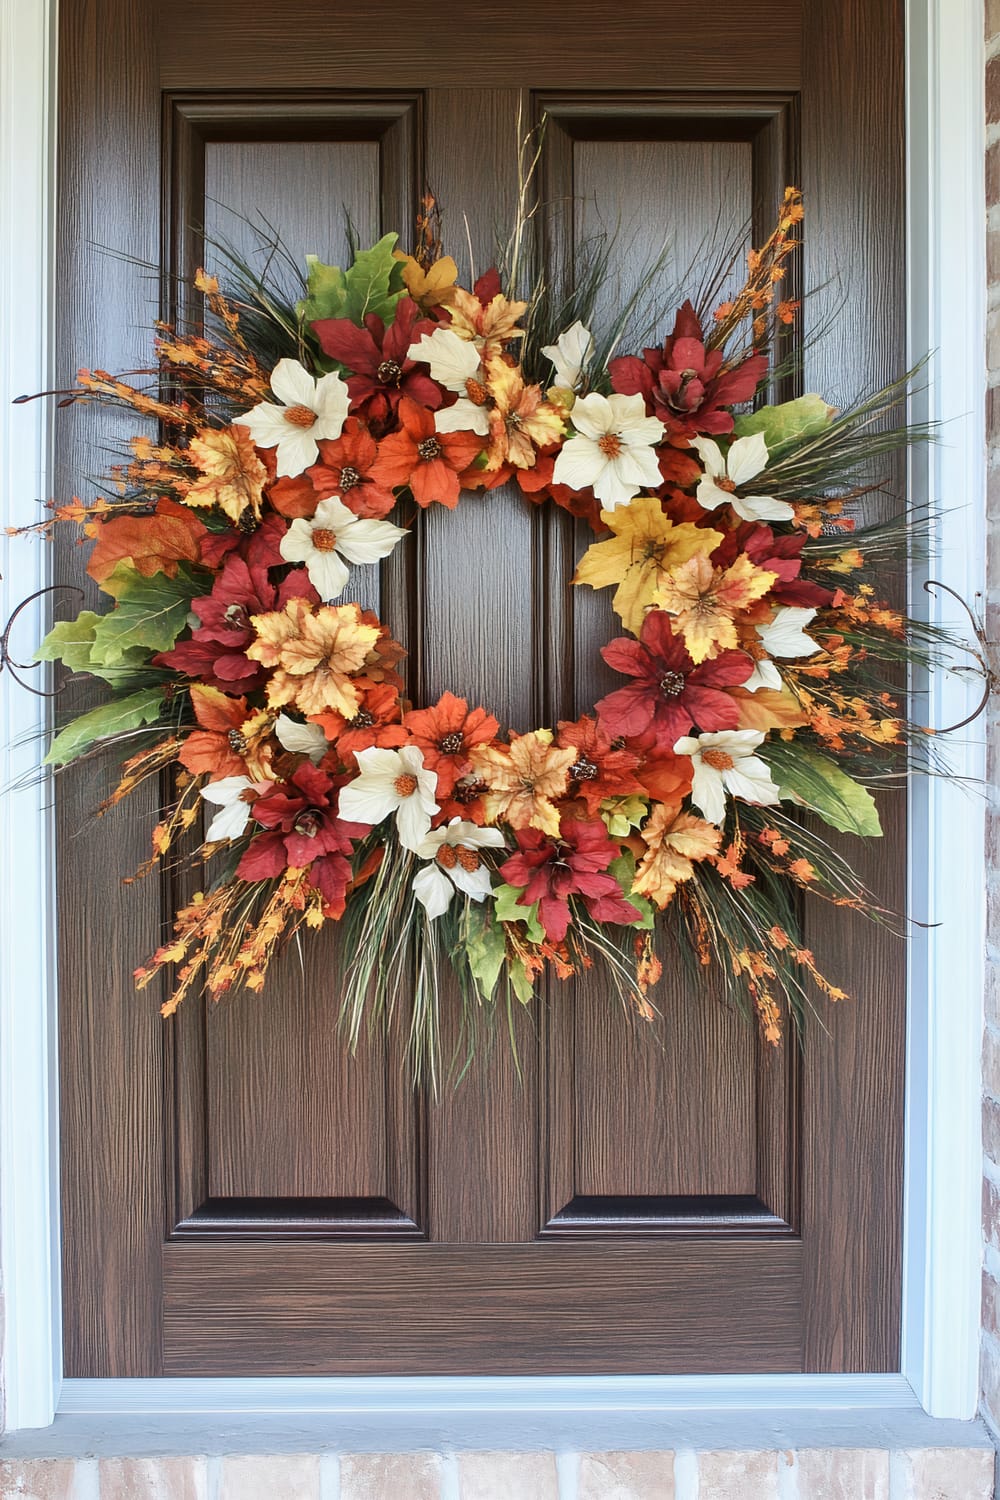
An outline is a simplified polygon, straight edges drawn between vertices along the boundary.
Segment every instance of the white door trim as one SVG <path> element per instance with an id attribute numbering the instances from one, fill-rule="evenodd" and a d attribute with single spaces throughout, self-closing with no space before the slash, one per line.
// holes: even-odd
<path id="1" fill-rule="evenodd" d="M 932 1416 L 968 1418 L 975 1414 L 978 1386 L 981 1143 L 979 1118 L 984 922 L 982 797 L 937 779 L 913 788 L 911 884 L 913 911 L 941 924 L 911 943 L 906 1127 L 903 1376 L 648 1379 L 640 1398 L 667 1409 L 744 1401 L 755 1406 L 844 1405 L 905 1404 L 909 1389 Z M 910 351 L 935 348 L 922 409 L 947 425 L 942 443 L 912 464 L 914 495 L 928 496 L 953 512 L 930 572 L 971 601 L 983 590 L 985 477 L 983 6 L 980 0 L 910 0 L 907 9 Z M 0 1252 L 5 1296 L 3 1351 L 9 1428 L 46 1426 L 60 1404 L 60 1354 L 54 985 L 51 970 L 54 911 L 48 789 L 38 785 L 5 798 L 0 843 Z M 49 385 L 54 273 L 55 0 L 0 0 L 0 299 L 6 308 L 0 344 L 0 444 L 5 524 L 23 523 L 50 489 L 49 430 L 45 403 L 11 409 L 13 396 Z M 196 1388 L 199 1409 L 244 1410 L 247 1398 L 286 1413 L 312 1401 L 331 1411 L 348 1399 L 342 1382 L 266 1382 L 254 1394 L 245 1382 L 73 1382 L 66 1384 L 66 1411 L 182 1410 Z M 458 1379 L 453 1383 L 350 1381 L 354 1400 L 411 1409 L 501 1402 L 515 1387 Z M 0 686 L 0 785 L 7 785 L 33 765 L 47 705 L 5 681 Z M 2 552 L 8 599 L 20 598 L 47 580 L 47 549 L 21 540 Z M 939 724 L 960 721 L 979 698 L 975 683 L 944 676 L 931 683 L 927 721 Z M 589 1410 L 640 1399 L 637 1383 L 594 1379 L 560 1384 L 561 1399 Z M 975 729 L 951 754 L 956 776 L 982 777 L 982 748 Z M 43 625 L 37 606 L 24 614 L 18 634 L 24 656 Z M 929 606 L 933 616 L 965 627 L 943 595 Z M 520 1381 L 517 1399 L 545 1398 L 547 1384 Z"/>

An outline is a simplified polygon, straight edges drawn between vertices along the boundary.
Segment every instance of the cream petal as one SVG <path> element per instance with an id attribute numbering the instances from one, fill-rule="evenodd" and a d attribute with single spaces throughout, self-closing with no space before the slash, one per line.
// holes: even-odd
<path id="1" fill-rule="evenodd" d="M 427 836 L 430 824 L 430 817 L 419 797 L 415 794 L 401 799 L 397 799 L 396 822 L 399 839 L 404 848 L 415 852 Z"/>
<path id="2" fill-rule="evenodd" d="M 661 442 L 665 433 L 664 423 L 654 416 L 644 416 L 639 420 L 630 421 L 619 429 L 621 440 L 627 448 L 651 447 Z"/>
<path id="3" fill-rule="evenodd" d="M 310 432 L 293 428 L 291 424 L 285 423 L 286 434 L 277 445 L 276 469 L 278 477 L 295 477 L 303 473 L 318 458 L 318 450 L 316 442 Z"/>
<path id="4" fill-rule="evenodd" d="M 425 770 L 422 750 L 417 745 L 407 744 L 392 752 L 398 759 L 399 764 L 402 769 L 417 776 L 418 780 L 429 775 L 434 777 L 430 789 L 436 788 L 436 774 Z"/>
<path id="5" fill-rule="evenodd" d="M 340 596 L 346 587 L 351 572 L 336 551 L 324 552 L 313 550 L 306 561 L 306 569 L 310 580 L 324 602 L 328 602 Z"/>
<path id="6" fill-rule="evenodd" d="M 578 320 L 560 334 L 555 344 L 541 347 L 540 353 L 552 363 L 556 376 L 556 385 L 575 391 L 580 385 L 594 350 L 593 334 Z"/>
<path id="7" fill-rule="evenodd" d="M 316 389 L 316 382 L 299 361 L 289 358 L 282 358 L 275 366 L 271 376 L 271 389 L 285 406 L 304 405 L 315 411 Z"/>
<path id="8" fill-rule="evenodd" d="M 718 825 L 723 823 L 725 816 L 725 795 L 722 774 L 695 758 L 691 798 L 692 802 L 709 822 Z"/>
<path id="9" fill-rule="evenodd" d="M 245 802 L 237 800 L 221 808 L 209 825 L 205 835 L 206 842 L 214 842 L 226 839 L 234 839 L 240 837 L 246 829 L 250 815 L 250 806 Z"/>
<path id="10" fill-rule="evenodd" d="M 592 393 L 575 402 L 571 415 L 572 424 L 576 431 L 595 443 L 609 432 L 617 430 L 618 424 L 609 399 L 598 393 Z"/>
<path id="11" fill-rule="evenodd" d="M 504 847 L 505 843 L 504 836 L 498 828 L 479 827 L 473 823 L 464 822 L 459 825 L 462 836 L 454 838 L 454 842 L 477 848 L 488 847 Z"/>
<path id="12" fill-rule="evenodd" d="M 314 550 L 312 539 L 312 526 L 308 520 L 298 518 L 293 521 L 279 543 L 279 552 L 287 562 L 302 562 L 307 560 Z"/>
<path id="13" fill-rule="evenodd" d="M 435 864 L 428 864 L 417 873 L 412 883 L 413 891 L 424 907 L 429 918 L 433 920 L 444 914 L 450 905 L 454 892 L 452 884 L 444 873 Z"/>
<path id="14" fill-rule="evenodd" d="M 696 498 L 699 504 L 706 510 L 713 510 L 722 504 L 731 502 L 734 498 L 731 493 L 719 488 L 712 477 L 707 476 L 700 479 L 696 492 Z"/>
<path id="15" fill-rule="evenodd" d="M 749 692 L 754 692 L 761 688 L 778 691 L 782 689 L 782 679 L 777 669 L 772 661 L 763 659 L 756 662 L 750 677 L 741 686 Z"/>
<path id="16" fill-rule="evenodd" d="M 461 393 L 465 391 L 467 380 L 477 378 L 481 364 L 479 352 L 473 343 L 460 337 L 451 329 L 441 328 L 429 335 L 425 334 L 408 348 L 409 358 L 429 365 L 432 378 L 451 392 Z"/>
<path id="17" fill-rule="evenodd" d="M 284 417 L 284 408 L 270 403 L 262 403 L 240 417 L 239 424 L 247 429 L 254 444 L 263 448 L 275 447 L 289 432 L 289 425 Z"/>
<path id="18" fill-rule="evenodd" d="M 733 769 L 722 773 L 722 779 L 731 795 L 751 804 L 769 806 L 776 805 L 779 801 L 778 789 L 771 778 L 769 767 L 752 755 L 739 760 Z"/>
<path id="19" fill-rule="evenodd" d="M 305 754 L 316 764 L 320 761 L 328 748 L 326 736 L 320 725 L 311 723 L 300 723 L 284 713 L 280 713 L 274 725 L 274 730 L 276 737 L 283 748 L 292 753 Z"/>
<path id="20" fill-rule="evenodd" d="M 676 741 L 673 747 L 674 753 L 678 755 L 692 755 L 696 754 L 700 747 L 699 738 L 692 736 L 684 736 Z"/>
<path id="21" fill-rule="evenodd" d="M 442 845 L 449 841 L 447 828 L 432 829 L 416 851 L 420 858 L 428 860 L 434 859 Z M 452 824 L 460 820 L 452 819 Z"/>
<path id="22" fill-rule="evenodd" d="M 619 478 L 624 481 L 637 483 L 640 487 L 657 488 L 663 481 L 654 451 L 648 447 L 637 447 L 625 449 L 613 463 Z"/>
<path id="23" fill-rule="evenodd" d="M 350 399 L 348 387 L 338 372 L 332 372 L 321 377 L 316 383 L 315 398 L 312 404 L 318 419 L 317 425 L 326 428 L 336 426 L 336 432 L 318 431 L 316 435 L 333 440 L 339 435 L 349 410 Z"/>
<path id="24" fill-rule="evenodd" d="M 435 413 L 435 427 L 438 432 L 446 433 L 458 431 L 470 431 L 482 437 L 489 433 L 489 421 L 487 409 L 478 405 L 467 398 L 460 398 L 456 403 Z"/>
<path id="25" fill-rule="evenodd" d="M 773 656 L 784 658 L 810 656 L 820 649 L 818 643 L 805 633 L 805 627 L 810 624 L 817 612 L 815 608 L 780 606 L 774 619 L 767 624 L 756 626 L 757 633 L 766 650 Z"/>
<path id="26" fill-rule="evenodd" d="M 621 459 L 616 459 L 607 463 L 602 473 L 591 481 L 595 495 L 606 509 L 613 510 L 619 506 L 628 503 L 638 492 L 641 487 L 641 483 L 631 483 L 621 477 L 620 467 Z"/>
<path id="27" fill-rule="evenodd" d="M 735 757 L 750 755 L 763 743 L 765 736 L 763 732 L 752 729 L 741 730 L 721 731 L 703 734 L 699 738 L 699 748 L 703 750 L 709 748 L 718 748 L 726 751 Z"/>
<path id="28" fill-rule="evenodd" d="M 620 432 L 627 428 L 635 427 L 648 420 L 658 420 L 647 418 L 644 397 L 639 393 L 628 394 L 614 393 L 606 399 L 613 418 L 609 430 Z M 662 424 L 659 424 L 662 432 Z"/>
<path id="29" fill-rule="evenodd" d="M 400 541 L 408 535 L 407 531 L 390 523 L 373 519 L 355 519 L 338 532 L 336 548 L 342 555 L 354 564 L 366 564 L 375 562 L 389 555 Z"/>
<path id="30" fill-rule="evenodd" d="M 346 507 L 338 496 L 332 496 L 319 502 L 313 516 L 306 524 L 313 528 L 332 530 L 339 535 L 344 529 L 349 527 L 357 521 L 356 515 Z"/>
<path id="31" fill-rule="evenodd" d="M 734 439 L 728 451 L 726 461 L 728 476 L 737 486 L 746 484 L 767 466 L 768 452 L 763 434 L 758 432 L 751 435 Z"/>
<path id="32" fill-rule="evenodd" d="M 730 497 L 735 511 L 745 520 L 752 521 L 786 520 L 794 518 L 794 508 L 788 503 L 765 496 L 738 496 L 734 495 Z"/>
<path id="33" fill-rule="evenodd" d="M 478 902 L 490 893 L 491 887 L 490 872 L 485 866 L 480 865 L 475 871 L 466 871 L 459 862 L 452 870 L 448 872 L 451 880 L 457 888 L 472 899 Z"/>
<path id="34" fill-rule="evenodd" d="M 341 789 L 338 805 L 340 816 L 346 820 L 371 825 L 379 824 L 396 809 L 400 800 L 391 781 L 385 784 L 373 779 L 366 782 L 361 776 Z M 356 752 L 358 761 L 364 752 Z"/>
<path id="35" fill-rule="evenodd" d="M 253 783 L 246 777 L 241 775 L 223 778 L 202 788 L 200 794 L 203 799 L 213 804 L 225 806 L 237 799 L 243 791 L 250 787 Z"/>
<path id="36" fill-rule="evenodd" d="M 697 452 L 709 479 L 716 479 L 726 475 L 726 464 L 718 444 L 710 438 L 696 436 L 690 439 L 691 445 Z"/>
<path id="37" fill-rule="evenodd" d="M 569 439 L 560 450 L 556 458 L 553 471 L 553 482 L 566 485 L 575 490 L 581 490 L 591 485 L 596 477 L 608 466 L 606 457 L 592 438 L 580 435 Z"/>

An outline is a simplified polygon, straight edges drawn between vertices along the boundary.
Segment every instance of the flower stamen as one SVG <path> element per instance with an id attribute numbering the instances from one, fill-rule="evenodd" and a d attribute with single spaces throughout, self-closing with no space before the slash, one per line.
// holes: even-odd
<path id="1" fill-rule="evenodd" d="M 302 404 L 284 408 L 283 414 L 284 420 L 291 425 L 306 430 L 312 427 L 317 419 L 317 414 L 310 408 Z"/>
<path id="2" fill-rule="evenodd" d="M 398 796 L 402 798 L 406 798 L 413 795 L 416 792 L 418 785 L 417 777 L 410 773 L 404 773 L 397 777 L 394 782 L 394 788 Z"/>

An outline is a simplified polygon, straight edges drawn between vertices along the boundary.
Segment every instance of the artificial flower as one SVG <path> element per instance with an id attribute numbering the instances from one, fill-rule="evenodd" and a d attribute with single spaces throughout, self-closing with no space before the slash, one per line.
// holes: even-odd
<path id="1" fill-rule="evenodd" d="M 470 710 L 466 700 L 446 691 L 436 704 L 424 709 L 408 711 L 404 716 L 403 723 L 412 741 L 422 750 L 425 764 L 437 773 L 439 798 L 450 796 L 459 779 L 471 770 L 470 754 L 474 747 L 492 742 L 500 731 L 497 719 L 480 706 Z"/>
<path id="2" fill-rule="evenodd" d="M 736 493 L 738 488 L 746 485 L 767 467 L 768 453 L 764 437 L 760 432 L 733 440 L 724 457 L 718 444 L 709 438 L 693 437 L 690 442 L 696 449 L 705 467 L 705 473 L 697 486 L 696 497 L 703 509 L 714 510 L 722 504 L 729 504 L 742 519 L 748 521 L 775 521 L 794 519 L 794 508 L 786 502 L 764 495 L 741 495 Z"/>
<path id="3" fill-rule="evenodd" d="M 351 854 L 353 838 L 362 837 L 365 830 L 345 819 L 339 800 L 343 795 L 344 778 L 333 776 L 306 761 L 299 765 L 285 783 L 272 786 L 254 802 L 251 810 L 254 821 L 277 836 L 271 844 L 255 839 L 254 862 L 258 879 L 266 849 L 274 860 L 273 875 L 281 874 L 285 867 L 307 868 L 316 860 L 330 854 Z"/>
<path id="4" fill-rule="evenodd" d="M 278 714 L 274 724 L 274 733 L 282 748 L 293 754 L 300 754 L 309 758 L 317 766 L 329 749 L 329 744 L 321 726 L 310 722 L 302 723 L 282 712 Z"/>
<path id="5" fill-rule="evenodd" d="M 474 434 L 466 432 L 436 432 L 434 413 L 403 397 L 398 408 L 401 430 L 381 440 L 377 458 L 371 472 L 378 483 L 393 487 L 408 485 L 417 504 L 424 508 L 436 501 L 453 510 L 457 504 L 461 488 L 459 475 L 470 466 L 482 450 L 482 440 Z"/>
<path id="6" fill-rule="evenodd" d="M 695 873 L 695 863 L 717 853 L 722 839 L 721 829 L 686 812 L 676 812 L 673 807 L 657 804 L 641 833 L 645 851 L 638 865 L 632 886 L 636 892 L 648 896 L 661 910 L 667 906 L 680 883 L 691 879 Z"/>
<path id="7" fill-rule="evenodd" d="M 642 794 L 643 788 L 635 773 L 639 762 L 639 755 L 611 737 L 594 717 L 586 715 L 574 722 L 559 721 L 556 743 L 561 747 L 573 747 L 577 757 L 569 768 L 570 794 L 585 803 L 589 815 L 595 816 L 607 799 L 618 799 Z"/>
<path id="8" fill-rule="evenodd" d="M 345 786 L 339 799 L 343 816 L 372 827 L 394 814 L 399 838 L 404 848 L 417 851 L 429 833 L 431 817 L 439 811 L 435 796 L 437 776 L 425 767 L 421 751 L 415 745 L 404 745 L 397 749 L 376 747 L 360 751 L 356 757 L 361 773 Z"/>
<path id="9" fill-rule="evenodd" d="M 442 915 L 448 908 L 456 891 L 476 902 L 481 902 L 491 889 L 490 871 L 479 853 L 482 848 L 503 846 L 503 836 L 498 829 L 481 827 L 454 817 L 446 826 L 433 829 L 415 851 L 419 858 L 429 862 L 414 877 L 412 888 L 432 920 Z"/>
<path id="10" fill-rule="evenodd" d="M 264 402 L 239 418 L 240 424 L 247 428 L 255 444 L 262 448 L 276 448 L 276 466 L 278 477 L 300 475 L 317 460 L 319 439 L 336 439 L 340 434 L 349 410 L 349 391 L 340 375 L 334 372 L 316 379 L 295 359 L 280 359 L 271 374 L 271 389 L 280 404 Z"/>
<path id="11" fill-rule="evenodd" d="M 553 472 L 554 481 L 579 490 L 589 486 L 608 511 L 626 503 L 643 488 L 656 489 L 662 482 L 654 448 L 664 437 L 664 428 L 659 419 L 646 414 L 642 396 L 617 394 L 607 397 L 595 392 L 576 401 L 570 415 L 576 434 L 563 445 L 556 459 Z"/>
<path id="12" fill-rule="evenodd" d="M 643 396 L 647 409 L 664 423 L 669 441 L 683 443 L 698 433 L 725 435 L 733 430 L 731 406 L 749 401 L 769 368 L 766 355 L 754 354 L 733 367 L 725 367 L 722 349 L 706 350 L 701 324 L 690 301 L 686 301 L 677 313 L 673 330 L 661 348 L 644 348 L 642 358 L 624 356 L 611 360 L 608 367 L 614 391 Z"/>
<path id="13" fill-rule="evenodd" d="M 805 633 L 805 628 L 816 615 L 816 608 L 779 607 L 769 622 L 756 624 L 755 629 L 763 649 L 772 657 L 786 659 L 813 656 L 821 649 L 818 643 Z M 781 691 L 783 679 L 772 661 L 762 657 L 756 660 L 754 673 L 745 685 L 751 691 L 761 688 Z"/>
<path id="14" fill-rule="evenodd" d="M 245 830 L 249 821 L 253 801 L 270 783 L 256 783 L 245 775 L 234 775 L 210 783 L 201 789 L 200 795 L 206 801 L 218 807 L 205 833 L 205 842 L 210 843 L 239 838 Z"/>
<path id="15" fill-rule="evenodd" d="M 477 291 L 483 291 L 483 297 L 457 287 L 450 304 L 451 326 L 458 336 L 473 343 L 484 360 L 502 352 L 507 343 L 523 336 L 523 330 L 516 327 L 517 321 L 527 310 L 528 303 L 520 301 L 509 301 L 499 290 L 499 277 L 488 273 L 476 283 Z M 486 294 L 487 286 L 491 294 Z"/>
<path id="16" fill-rule="evenodd" d="M 308 601 L 293 597 L 282 610 L 253 616 L 251 623 L 256 635 L 245 654 L 273 671 L 267 686 L 268 702 L 275 707 L 293 703 L 306 715 L 322 713 L 330 708 L 350 718 L 359 704 L 359 689 L 351 679 L 364 668 L 368 654 L 380 637 L 380 627 L 363 622 L 358 604 L 313 607 Z"/>
<path id="17" fill-rule="evenodd" d="M 312 517 L 293 519 L 280 545 L 281 557 L 287 561 L 304 563 L 309 577 L 321 599 L 327 602 L 339 596 L 347 585 L 350 573 L 344 558 L 356 565 L 371 564 L 389 555 L 401 539 L 407 536 L 406 530 L 384 520 L 360 519 L 334 495 L 319 502 Z"/>
<path id="18" fill-rule="evenodd" d="M 636 775 L 648 797 L 677 811 L 690 790 L 692 779 L 692 765 L 690 757 L 676 754 L 673 748 L 660 741 L 654 729 L 647 729 L 641 734 L 627 737 L 626 747 L 641 758 Z"/>
<path id="19" fill-rule="evenodd" d="M 834 596 L 833 591 L 801 576 L 803 553 L 808 537 L 805 531 L 778 536 L 765 524 L 744 522 L 727 532 L 723 541 L 712 555 L 713 566 L 728 567 L 744 552 L 757 567 L 773 572 L 777 576 L 771 592 L 775 602 L 796 607 L 823 607 L 831 604 Z"/>
<path id="20" fill-rule="evenodd" d="M 670 616 L 656 609 L 646 616 L 639 641 L 622 636 L 602 648 L 601 655 L 612 668 L 633 678 L 634 682 L 607 695 L 595 705 L 602 724 L 613 736 L 637 735 L 651 728 L 659 742 L 671 745 L 694 725 L 708 732 L 738 727 L 738 707 L 725 689 L 742 684 L 751 676 L 754 661 L 743 651 L 727 651 L 697 666 L 682 642 L 674 633 Z"/>
<path id="21" fill-rule="evenodd" d="M 382 519 L 394 507 L 395 499 L 392 490 L 377 483 L 370 472 L 377 456 L 377 441 L 356 417 L 349 417 L 337 441 L 319 441 L 319 460 L 306 471 L 318 500 L 337 495 L 345 506 L 358 517 Z"/>
<path id="22" fill-rule="evenodd" d="M 402 399 L 409 399 L 432 411 L 442 403 L 442 392 L 436 383 L 409 357 L 408 350 L 423 330 L 430 331 L 436 325 L 422 318 L 418 305 L 409 297 L 402 297 L 397 304 L 392 322 L 387 325 L 376 314 L 367 314 L 362 328 L 347 318 L 317 320 L 312 325 L 323 352 L 352 371 L 347 380 L 352 412 L 365 420 L 377 437 L 389 430 Z"/>
<path id="23" fill-rule="evenodd" d="M 262 494 L 267 472 L 257 455 L 252 441 L 246 430 L 247 420 L 244 416 L 236 426 L 219 429 L 207 429 L 191 439 L 187 452 L 199 475 L 183 491 L 183 501 L 187 506 L 202 507 L 216 506 L 237 525 L 247 513 L 256 520 L 260 519 Z"/>
<path id="24" fill-rule="evenodd" d="M 518 904 L 528 907 L 538 903 L 538 918 L 550 941 L 560 942 L 564 939 L 572 917 L 569 898 L 577 895 L 595 921 L 628 925 L 641 919 L 641 912 L 627 900 L 609 868 L 620 852 L 601 821 L 564 817 L 551 837 L 534 827 L 518 827 L 516 834 L 518 849 L 499 869 L 504 880 L 519 890 Z"/>
<path id="25" fill-rule="evenodd" d="M 560 816 L 553 799 L 567 794 L 570 767 L 575 763 L 577 753 L 574 747 L 561 748 L 553 745 L 553 734 L 549 729 L 511 736 L 510 745 L 479 745 L 471 753 L 472 769 L 490 786 L 485 801 L 487 817 L 492 822 L 504 821 L 516 828 L 533 827 L 553 835 L 558 834 Z"/>
<path id="26" fill-rule="evenodd" d="M 722 824 L 725 817 L 725 793 L 755 805 L 778 805 L 779 795 L 768 765 L 754 754 L 764 740 L 764 733 L 751 730 L 735 730 L 680 738 L 673 748 L 677 754 L 690 756 L 693 768 L 692 802 L 712 824 Z"/>
<path id="27" fill-rule="evenodd" d="M 493 357 L 487 361 L 487 385 L 490 397 L 487 415 L 489 438 L 486 463 L 486 471 L 495 471 L 507 463 L 519 469 L 532 468 L 536 459 L 536 448 L 553 444 L 563 433 L 563 418 L 558 409 L 546 401 L 539 385 L 526 385 L 519 369 L 500 357 Z"/>
<path id="28" fill-rule="evenodd" d="M 541 347 L 540 353 L 552 363 L 555 373 L 555 386 L 574 392 L 578 391 L 584 382 L 595 348 L 593 334 L 577 319 L 572 325 L 561 333 L 554 344 Z"/>
<path id="29" fill-rule="evenodd" d="M 398 690 L 392 683 L 373 683 L 365 688 L 361 704 L 350 719 L 336 712 L 328 712 L 315 716 L 315 724 L 321 726 L 325 739 L 335 745 L 338 757 L 345 766 L 352 767 L 357 753 L 372 746 L 397 747 L 407 742 L 407 733 L 401 723 L 401 708 Z"/>
<path id="30" fill-rule="evenodd" d="M 654 595 L 655 606 L 672 614 L 694 662 L 699 663 L 739 645 L 735 621 L 772 588 L 775 574 L 757 567 L 743 554 L 726 570 L 714 569 L 705 555 L 697 555 L 673 570 L 664 577 Z"/>
<path id="31" fill-rule="evenodd" d="M 666 516 L 662 503 L 655 496 L 638 496 L 625 506 L 601 513 L 601 519 L 613 534 L 612 538 L 591 544 L 578 566 L 572 582 L 598 588 L 617 584 L 612 606 L 627 629 L 638 637 L 647 610 L 654 602 L 659 587 L 672 572 L 694 557 L 710 555 L 723 539 L 723 533 L 688 523 L 675 524 Z"/>
<path id="32" fill-rule="evenodd" d="M 209 684 L 194 682 L 189 687 L 189 698 L 200 728 L 187 736 L 177 756 L 178 761 L 194 775 L 206 774 L 223 779 L 247 774 L 247 756 L 253 753 L 259 769 L 257 750 L 259 740 L 270 724 L 270 716 L 250 709 L 245 697 L 232 697 Z"/>
<path id="33" fill-rule="evenodd" d="M 470 431 L 484 437 L 489 433 L 488 400 L 480 354 L 476 345 L 458 335 L 453 329 L 441 326 L 409 346 L 409 358 L 429 364 L 432 378 L 445 389 L 460 397 L 456 402 L 437 411 L 435 415 L 435 427 L 438 432 Z"/>

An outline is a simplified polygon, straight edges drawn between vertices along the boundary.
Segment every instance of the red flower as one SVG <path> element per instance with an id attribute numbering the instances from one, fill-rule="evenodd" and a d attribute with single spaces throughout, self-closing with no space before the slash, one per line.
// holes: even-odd
<path id="1" fill-rule="evenodd" d="M 254 838 L 238 864 L 236 877 L 249 881 L 280 878 L 288 868 L 308 869 L 311 884 L 325 896 L 324 916 L 339 917 L 343 912 L 352 871 L 348 856 L 352 850 L 352 839 L 362 837 L 366 830 L 357 824 L 338 818 L 336 810 L 340 787 L 346 783 L 347 777 L 333 777 L 304 761 L 288 781 L 253 803 L 253 818 L 269 831 Z"/>
<path id="2" fill-rule="evenodd" d="M 280 553 L 280 543 L 288 528 L 287 523 L 280 515 L 270 514 L 250 532 L 243 533 L 228 527 L 220 532 L 207 533 L 201 542 L 200 554 L 202 563 L 216 572 L 229 554 L 237 553 L 252 571 L 286 565 Z"/>
<path id="3" fill-rule="evenodd" d="M 558 840 L 530 827 L 516 830 L 518 849 L 499 869 L 504 881 L 522 890 L 517 902 L 526 907 L 538 902 L 538 917 L 550 941 L 561 942 L 565 937 L 572 915 L 568 898 L 578 895 L 595 921 L 629 924 L 639 919 L 641 913 L 625 899 L 608 866 L 620 855 L 620 847 L 609 838 L 603 822 L 563 817 Z"/>
<path id="4" fill-rule="evenodd" d="M 470 752 L 474 746 L 491 742 L 499 732 L 498 720 L 480 707 L 470 710 L 466 701 L 446 691 L 435 705 L 423 710 L 411 710 L 402 719 L 411 739 L 422 751 L 426 768 L 436 771 L 438 778 L 437 801 L 452 794 L 459 779 L 471 771 Z"/>
<path id="5" fill-rule="evenodd" d="M 410 297 L 402 297 L 397 305 L 393 322 L 387 328 L 376 314 L 365 316 L 363 329 L 348 319 L 322 319 L 311 325 L 324 352 L 352 372 L 346 377 L 353 412 L 364 416 L 375 433 L 380 435 L 389 430 L 401 399 L 409 398 L 425 408 L 436 409 L 443 403 L 443 392 L 424 367 L 407 357 L 410 345 L 438 327 L 434 321 L 421 318 L 420 309 Z"/>
<path id="6" fill-rule="evenodd" d="M 320 460 L 306 471 L 314 487 L 318 500 L 337 495 L 354 514 L 363 518 L 382 518 L 394 507 L 395 499 L 392 490 L 378 484 L 370 474 L 377 454 L 377 444 L 369 431 L 356 418 L 352 417 L 347 420 L 340 438 L 335 441 L 319 440 Z"/>
<path id="7" fill-rule="evenodd" d="M 334 743 L 341 762 L 349 768 L 355 768 L 353 758 L 357 751 L 373 747 L 397 747 L 407 742 L 407 734 L 401 723 L 401 709 L 398 690 L 391 684 L 381 683 L 370 686 L 364 693 L 362 702 L 353 718 L 348 720 L 338 713 L 332 712 L 311 716 L 311 721 L 321 725 L 330 741 Z"/>
<path id="8" fill-rule="evenodd" d="M 574 722 L 560 721 L 556 741 L 561 747 L 572 746 L 577 750 L 577 759 L 569 771 L 571 794 L 583 800 L 590 815 L 595 817 L 604 799 L 644 794 L 644 787 L 634 774 L 641 758 L 635 752 L 619 744 L 615 747 L 609 734 L 593 717 L 585 716 Z"/>
<path id="9" fill-rule="evenodd" d="M 777 582 L 772 586 L 769 597 L 785 605 L 822 608 L 831 605 L 834 596 L 833 592 L 810 580 L 801 578 L 802 550 L 808 538 L 804 532 L 776 537 L 771 528 L 763 523 L 745 522 L 726 534 L 724 540 L 710 557 L 714 567 L 728 568 L 742 552 L 746 552 L 755 566 L 777 574 Z"/>
<path id="10" fill-rule="evenodd" d="M 686 301 L 677 313 L 673 332 L 665 341 L 662 349 L 646 348 L 641 359 L 630 355 L 611 360 L 609 366 L 613 390 L 625 394 L 642 393 L 648 410 L 665 424 L 669 441 L 682 448 L 693 434 L 723 434 L 733 431 L 733 417 L 726 407 L 750 400 L 768 368 L 767 356 L 755 354 L 733 369 L 724 369 L 722 350 L 706 351 L 701 325 L 690 301 Z"/>
<path id="11" fill-rule="evenodd" d="M 602 648 L 601 655 L 616 670 L 636 679 L 635 683 L 612 692 L 595 705 L 603 727 L 612 735 L 637 735 L 652 727 L 659 742 L 672 745 L 694 725 L 706 733 L 737 728 L 740 714 L 735 700 L 721 689 L 744 683 L 753 672 L 753 661 L 747 654 L 737 651 L 722 652 L 718 657 L 695 666 L 680 637 L 674 636 L 667 613 L 655 609 L 646 615 L 639 641 L 624 636 Z"/>
<path id="12" fill-rule="evenodd" d="M 416 503 L 425 508 L 435 501 L 453 509 L 457 504 L 460 491 L 459 476 L 483 449 L 484 440 L 474 434 L 464 432 L 436 433 L 432 413 L 404 396 L 397 410 L 403 429 L 380 440 L 377 458 L 370 472 L 376 483 L 392 488 L 409 485 Z"/>

